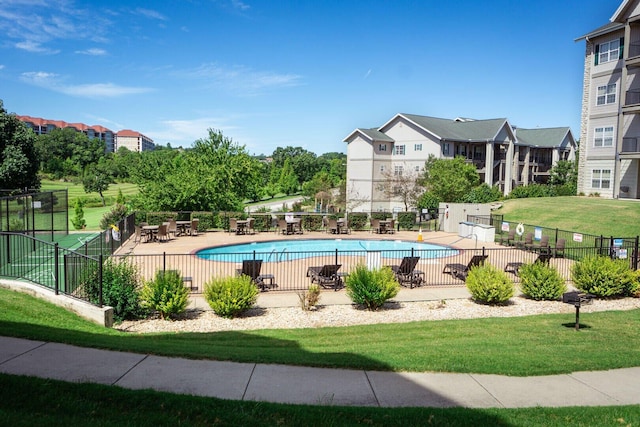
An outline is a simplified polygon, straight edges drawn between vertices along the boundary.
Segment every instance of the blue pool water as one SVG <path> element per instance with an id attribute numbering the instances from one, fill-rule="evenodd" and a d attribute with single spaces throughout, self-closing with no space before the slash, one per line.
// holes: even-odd
<path id="1" fill-rule="evenodd" d="M 234 261 L 253 258 L 254 251 L 257 258 L 262 258 L 264 262 L 273 262 L 285 259 L 293 260 L 325 255 L 329 252 L 339 251 L 344 255 L 362 255 L 367 251 L 380 251 L 383 258 L 400 258 L 411 255 L 413 249 L 414 255 L 423 258 L 438 258 L 450 256 L 457 254 L 457 250 L 444 246 L 426 243 L 396 240 L 323 239 L 310 239 L 306 240 L 281 240 L 221 246 L 202 249 L 196 252 L 196 256 L 203 259 L 221 261 L 230 261 L 232 256 Z"/>

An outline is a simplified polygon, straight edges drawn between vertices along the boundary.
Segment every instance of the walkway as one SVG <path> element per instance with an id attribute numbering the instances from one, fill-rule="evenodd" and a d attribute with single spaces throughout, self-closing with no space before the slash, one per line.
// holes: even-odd
<path id="1" fill-rule="evenodd" d="M 235 400 L 262 401 L 296 404 L 395 407 L 405 406 L 424 407 L 464 407 L 477 408 L 500 407 L 508 408 L 523 407 L 596 406 L 640 404 L 640 367 L 598 372 L 580 372 L 564 375 L 532 377 L 514 377 L 480 374 L 421 373 L 401 373 L 301 367 L 278 365 L 181 359 L 76 347 L 70 345 L 4 337 L 0 337 L 0 373 L 34 376 L 73 382 L 88 382 L 118 386 L 130 389 L 151 389 L 173 393 L 205 396 Z"/>

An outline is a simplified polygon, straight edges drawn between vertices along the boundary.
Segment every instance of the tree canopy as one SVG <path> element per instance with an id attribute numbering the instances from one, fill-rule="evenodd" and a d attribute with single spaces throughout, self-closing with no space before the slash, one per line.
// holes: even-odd
<path id="1" fill-rule="evenodd" d="M 459 203 L 465 201 L 465 195 L 480 184 L 479 176 L 474 165 L 466 162 L 463 157 L 457 157 L 453 159 L 437 159 L 432 155 L 425 164 L 425 170 L 423 183 L 427 191 L 433 194 L 435 198 L 443 202 Z"/>
<path id="2" fill-rule="evenodd" d="M 38 176 L 39 160 L 34 144 L 35 136 L 31 130 L 23 123 L 18 120 L 14 114 L 8 114 L 4 108 L 2 101 L 0 99 L 0 189 L 9 190 L 23 189 L 27 188 L 32 189 L 39 189 L 40 183 Z"/>

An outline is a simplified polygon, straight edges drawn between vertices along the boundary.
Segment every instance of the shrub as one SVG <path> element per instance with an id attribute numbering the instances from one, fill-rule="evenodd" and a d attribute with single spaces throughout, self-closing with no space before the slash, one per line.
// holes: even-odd
<path id="1" fill-rule="evenodd" d="M 142 316 L 144 311 L 140 304 L 140 290 L 137 267 L 125 259 L 117 263 L 111 258 L 104 263 L 102 272 L 103 282 L 103 303 L 113 308 L 114 320 L 118 322 L 125 320 L 134 319 Z M 91 289 L 91 293 L 90 297 L 92 301 L 99 301 L 99 290 L 96 286 Z"/>
<path id="2" fill-rule="evenodd" d="M 490 304 L 502 304 L 509 300 L 514 294 L 514 284 L 504 271 L 498 269 L 490 264 L 485 264 L 480 266 L 472 267 L 466 279 L 466 285 L 471 294 L 473 299 L 478 302 Z"/>
<path id="3" fill-rule="evenodd" d="M 628 266 L 628 260 L 618 259 L 614 260 L 608 257 L 602 256 L 589 256 L 574 264 L 571 271 L 573 281 L 579 290 L 601 297 L 631 296 L 637 291 L 638 283 L 634 273 Z"/>
<path id="4" fill-rule="evenodd" d="M 301 307 L 304 311 L 308 311 L 315 308 L 320 298 L 320 287 L 316 284 L 311 284 L 308 289 L 309 290 L 298 293 L 299 298 Z"/>
<path id="5" fill-rule="evenodd" d="M 347 294 L 353 302 L 364 306 L 370 310 L 375 310 L 382 306 L 386 301 L 394 297 L 398 294 L 400 287 L 391 269 L 387 267 L 380 269 L 369 270 L 365 265 L 358 265 L 354 271 L 350 273 L 346 280 L 345 286 Z"/>
<path id="6" fill-rule="evenodd" d="M 517 198 L 547 197 L 551 196 L 551 187 L 547 185 L 541 184 L 532 184 L 524 186 L 518 186 L 513 189 L 509 195 L 508 198 L 512 199 Z"/>
<path id="7" fill-rule="evenodd" d="M 232 277 L 216 278 L 204 284 L 204 298 L 216 314 L 222 317 L 229 318 L 234 317 L 253 306 L 257 299 L 258 289 L 251 279 L 251 278 L 245 275 Z"/>
<path id="8" fill-rule="evenodd" d="M 84 218 L 84 203 L 81 198 L 76 199 L 74 210 L 75 216 L 71 220 L 73 225 L 76 230 L 84 229 L 86 226 L 86 221 Z"/>
<path id="9" fill-rule="evenodd" d="M 100 222 L 100 227 L 103 231 L 109 228 L 111 224 L 116 224 L 127 216 L 128 212 L 128 208 L 124 205 L 117 204 L 108 212 L 106 212 Z"/>
<path id="10" fill-rule="evenodd" d="M 488 203 L 500 200 L 502 197 L 502 193 L 498 186 L 492 187 L 484 183 L 470 190 L 463 198 L 463 202 L 468 203 Z"/>
<path id="11" fill-rule="evenodd" d="M 530 298 L 536 300 L 558 300 L 567 289 L 566 284 L 564 279 L 556 269 L 546 263 L 540 262 L 533 262 L 535 263 L 522 265 L 518 270 L 518 275 L 521 280 L 520 287 L 525 295 Z"/>
<path id="12" fill-rule="evenodd" d="M 416 212 L 399 212 L 398 215 L 398 223 L 401 228 L 407 230 L 412 230 L 416 223 Z"/>
<path id="13" fill-rule="evenodd" d="M 171 270 L 163 271 L 161 270 L 156 272 L 155 280 L 151 281 L 145 282 L 141 295 L 142 303 L 143 307 L 159 312 L 162 318 L 166 319 L 184 312 L 188 303 L 189 290 L 184 286 L 181 276 L 177 270 Z"/>

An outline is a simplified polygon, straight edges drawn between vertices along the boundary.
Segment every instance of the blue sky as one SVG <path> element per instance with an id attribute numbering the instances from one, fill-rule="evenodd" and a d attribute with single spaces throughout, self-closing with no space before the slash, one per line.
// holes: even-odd
<path id="1" fill-rule="evenodd" d="M 574 39 L 608 22 L 621 1 L 588 0 L 490 1 L 465 0 L 325 1 L 203 0 L 142 1 L 0 0 L 0 93 L 5 109 L 16 114 L 105 126 L 113 130 L 134 129 L 152 138 L 157 144 L 187 147 L 207 134 L 207 128 L 218 129 L 254 154 L 270 154 L 279 146 L 300 146 L 319 155 L 331 151 L 347 152 L 343 139 L 357 127 L 379 127 L 398 112 L 446 118 L 465 117 L 480 119 L 507 117 L 513 125 L 524 128 L 569 126 L 579 139 L 584 43 Z"/>

